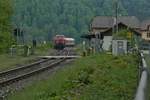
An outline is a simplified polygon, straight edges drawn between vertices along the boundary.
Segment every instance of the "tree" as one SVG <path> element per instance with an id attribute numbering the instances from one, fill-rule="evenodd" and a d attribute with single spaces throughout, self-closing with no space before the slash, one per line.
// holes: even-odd
<path id="1" fill-rule="evenodd" d="M 28 31 L 26 35 L 36 36 L 35 35 L 40 37 L 44 35 L 47 40 L 47 36 L 52 36 L 56 34 L 62 34 L 71 36 L 77 38 L 75 39 L 79 39 L 81 35 L 81 34 L 86 33 L 88 32 L 91 19 L 95 16 L 98 15 L 113 15 L 112 8 L 113 6 L 111 2 L 113 2 L 110 0 L 14 0 L 15 6 L 14 4 L 15 12 L 13 22 L 20 27 L 27 27 L 31 29 L 37 29 L 37 31 Z M 120 13 L 122 14 L 122 12 L 126 12 L 124 8 L 123 10 L 123 7 L 120 7 L 121 11 Z M 40 35 L 38 31 L 40 31 L 41 34 Z"/>
<path id="2" fill-rule="evenodd" d="M 12 9 L 12 5 L 11 7 L 12 3 L 11 0 L 0 0 L 0 52 L 2 52 L 6 51 L 6 49 L 10 46 L 12 42 L 12 39 L 11 30 L 12 32 L 11 27 L 11 21 Z"/>

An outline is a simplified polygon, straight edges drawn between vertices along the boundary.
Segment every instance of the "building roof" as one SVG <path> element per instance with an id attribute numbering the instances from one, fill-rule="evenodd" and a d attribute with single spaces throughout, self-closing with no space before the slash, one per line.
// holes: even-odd
<path id="1" fill-rule="evenodd" d="M 144 20 L 141 24 L 141 30 L 147 30 L 148 26 L 149 24 L 150 26 L 150 20 Z"/>
<path id="2" fill-rule="evenodd" d="M 134 32 L 134 34 L 136 34 L 137 36 L 140 36 L 141 35 L 141 32 L 133 28 L 130 27 L 122 22 L 118 23 L 118 27 L 123 26 L 127 27 L 131 31 Z M 96 34 L 91 34 L 89 33 L 89 34 L 84 34 L 81 36 L 81 38 L 87 38 L 87 39 L 96 38 L 96 36 L 95 36 Z M 109 33 L 109 31 L 112 31 L 113 30 L 113 27 L 116 27 L 116 25 L 114 25 L 113 27 L 111 27 L 106 30 L 104 32 L 101 32 L 101 33 L 97 33 L 100 34 L 103 39 L 103 36 L 106 36 L 108 32 Z M 113 34 L 111 33 L 111 35 Z M 109 35 L 110 35 L 110 34 Z"/>
<path id="3" fill-rule="evenodd" d="M 107 16 L 99 16 L 95 17 L 92 21 L 91 27 L 94 28 L 109 28 L 115 25 L 116 21 L 115 17 Z M 132 28 L 140 28 L 140 21 L 134 16 L 121 16 L 119 17 L 118 18 L 118 23 L 123 23 L 128 26 Z"/>
<path id="4" fill-rule="evenodd" d="M 108 28 L 113 26 L 113 18 L 109 16 L 99 16 L 95 17 L 92 21 L 91 26 L 93 28 Z"/>
<path id="5" fill-rule="evenodd" d="M 130 27 L 122 22 L 120 22 L 119 24 L 118 22 L 118 27 L 123 26 L 134 32 L 135 32 L 136 35 L 141 35 L 141 32 L 131 27 Z M 113 29 L 113 27 L 112 27 L 108 29 L 101 34 L 104 34 L 108 32 L 108 31 L 112 31 Z M 116 27 L 116 26 L 117 25 L 113 26 Z"/>

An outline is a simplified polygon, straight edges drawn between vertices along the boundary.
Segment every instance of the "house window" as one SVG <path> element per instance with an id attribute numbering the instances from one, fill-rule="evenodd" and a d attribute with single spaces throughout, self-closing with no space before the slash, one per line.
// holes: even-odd
<path id="1" fill-rule="evenodd" d="M 147 38 L 150 38 L 150 32 L 147 33 Z"/>
<path id="2" fill-rule="evenodd" d="M 148 38 L 150 38 L 150 25 L 148 25 L 147 37 Z"/>

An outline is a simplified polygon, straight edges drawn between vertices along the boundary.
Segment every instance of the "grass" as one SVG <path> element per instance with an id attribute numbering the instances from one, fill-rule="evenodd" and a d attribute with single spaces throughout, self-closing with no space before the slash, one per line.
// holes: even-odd
<path id="1" fill-rule="evenodd" d="M 145 55 L 145 57 L 147 64 L 149 68 L 149 72 L 150 70 L 150 55 Z M 148 96 L 149 100 L 150 98 L 150 76 L 149 78 L 148 89 L 149 87 L 148 92 L 149 93 Z"/>
<path id="2" fill-rule="evenodd" d="M 74 62 L 75 63 L 71 66 L 66 67 L 63 69 L 59 70 L 50 77 L 49 80 L 46 80 L 39 83 L 34 84 L 20 91 L 13 94 L 8 97 L 8 100 L 133 100 L 137 86 L 137 81 L 138 71 L 137 66 L 138 68 L 138 59 L 136 56 L 132 55 L 116 57 L 106 54 L 99 54 L 97 55 L 91 56 L 83 58 L 81 58 Z"/>
<path id="3" fill-rule="evenodd" d="M 21 64 L 29 63 L 31 59 L 32 59 L 36 58 L 32 56 L 28 57 L 23 57 L 19 56 L 11 57 L 10 55 L 6 54 L 1 54 L 0 57 L 0 71 L 9 69 L 10 68 L 14 67 L 18 65 L 23 65 Z"/>
<path id="4" fill-rule="evenodd" d="M 22 51 L 20 48 L 19 54 L 16 55 L 12 57 L 12 56 L 9 55 L 11 54 L 0 54 L 0 71 L 9 69 L 10 68 L 21 65 L 28 63 L 29 63 L 38 56 L 41 55 L 47 55 L 49 52 L 49 50 L 51 46 L 47 45 L 41 45 L 43 46 L 38 46 L 35 50 L 35 55 L 31 55 L 26 57 L 22 56 L 20 52 L 22 52 Z"/>
<path id="5" fill-rule="evenodd" d="M 53 48 L 52 44 L 50 43 L 43 45 L 38 45 L 35 52 L 37 56 L 38 55 L 47 55 L 49 52 L 50 48 Z"/>

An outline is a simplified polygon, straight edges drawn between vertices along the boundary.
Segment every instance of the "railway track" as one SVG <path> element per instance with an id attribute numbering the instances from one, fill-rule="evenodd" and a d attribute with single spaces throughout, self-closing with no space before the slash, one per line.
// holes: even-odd
<path id="1" fill-rule="evenodd" d="M 22 71 L 20 70 L 21 71 L 19 75 L 18 73 L 14 75 L 14 73 L 17 73 L 15 71 L 8 74 L 6 72 L 5 76 L 2 72 L 3 76 L 3 78 L 0 82 L 0 88 L 4 87 L 13 83 L 14 82 L 25 79 L 29 77 L 44 71 L 52 68 L 64 61 L 67 59 L 59 59 L 58 61 L 58 59 L 54 61 L 52 60 L 50 65 L 45 66 L 37 68 L 33 70 L 27 72 L 26 70 L 25 73 L 23 69 Z"/>
<path id="2" fill-rule="evenodd" d="M 40 73 L 49 69 L 51 69 L 55 67 L 66 60 L 66 58 L 62 58 L 64 59 L 41 59 L 38 61 L 24 66 L 12 69 L 11 69 L 7 71 L 0 72 L 0 88 L 5 87 L 9 85 L 11 85 L 11 84 L 16 82 L 27 78 Z M 64 50 L 62 51 L 57 52 L 56 56 L 57 55 L 67 55 L 65 56 L 69 55 L 69 51 Z"/>

